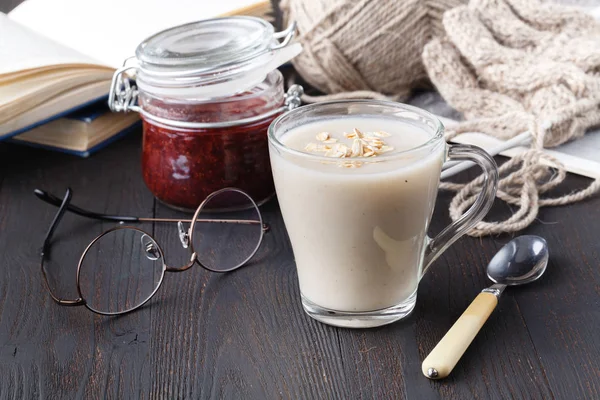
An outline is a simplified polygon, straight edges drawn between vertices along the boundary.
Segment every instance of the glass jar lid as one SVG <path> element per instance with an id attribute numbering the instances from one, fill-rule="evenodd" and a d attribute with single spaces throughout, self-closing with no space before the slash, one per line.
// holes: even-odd
<path id="1" fill-rule="evenodd" d="M 223 65 L 236 64 L 266 51 L 272 43 L 274 31 L 273 26 L 265 21 L 258 18 L 248 17 L 227 17 L 195 22 L 175 27 L 158 33 L 148 38 L 137 47 L 136 56 L 139 62 L 146 68 L 192 68 L 196 70 L 211 70 Z"/>
<path id="2" fill-rule="evenodd" d="M 273 26 L 265 20 L 253 17 L 238 16 L 210 19 L 178 26 L 158 33 L 146 39 L 136 49 L 137 69 L 136 78 L 138 89 L 160 96 L 193 99 L 227 96 L 243 92 L 265 80 L 267 74 L 300 53 L 302 47 L 297 43 L 289 45 L 294 33 L 295 23 L 283 32 L 274 32 Z"/>

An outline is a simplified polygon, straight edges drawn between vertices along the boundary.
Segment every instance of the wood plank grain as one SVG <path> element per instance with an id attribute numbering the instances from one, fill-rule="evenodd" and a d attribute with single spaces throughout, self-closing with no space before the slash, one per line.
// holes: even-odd
<path id="1" fill-rule="evenodd" d="M 600 398 L 600 339 L 597 333 L 600 328 L 600 247 L 598 240 L 600 233 L 600 197 L 597 197 L 573 206 L 543 209 L 538 218 L 546 223 L 533 226 L 527 232 L 543 235 L 547 240 L 552 253 L 545 277 L 534 284 L 514 290 L 514 297 L 525 320 L 532 340 L 541 361 L 550 386 L 557 398 L 579 399 Z M 570 177 L 571 188 L 584 186 L 589 182 L 581 177 Z"/>
<path id="2" fill-rule="evenodd" d="M 571 207 L 543 210 L 540 222 L 528 231 L 546 236 L 554 254 L 546 277 L 531 286 L 507 290 L 501 303 L 448 381 L 430 382 L 420 375 L 420 362 L 482 287 L 488 285 L 483 269 L 492 254 L 510 238 L 462 239 L 443 256 L 422 281 L 416 311 L 408 320 L 380 329 L 357 331 L 332 328 L 308 319 L 302 312 L 291 250 L 275 201 L 264 207 L 265 220 L 273 225 L 255 264 L 230 275 L 216 275 L 196 267 L 182 274 L 169 274 L 156 299 L 140 312 L 118 318 L 95 317 L 84 309 L 64 309 L 52 303 L 41 285 L 36 249 L 55 210 L 38 202 L 30 193 L 38 185 L 60 194 L 67 184 L 74 187 L 76 203 L 102 211 L 165 216 L 182 215 L 155 203 L 139 178 L 139 137 L 131 137 L 88 161 L 10 145 L 0 145 L 3 175 L 0 191 L 0 253 L 5 255 L 0 277 L 0 397 L 72 397 L 305 398 L 571 398 L 593 398 L 598 392 L 598 339 L 594 334 L 598 323 L 598 224 L 585 223 L 598 218 L 598 197 Z M 64 270 L 55 271 L 61 290 L 72 291 L 73 271 L 68 261 L 88 240 L 109 226 L 69 216 L 56 234 L 74 251 L 62 254 Z M 156 237 L 173 265 L 189 256 L 181 247 L 173 224 L 155 226 Z M 445 209 L 451 196 L 442 194 L 431 231 L 439 231 L 448 220 Z M 507 210 L 498 205 L 492 216 L 503 215 Z M 569 177 L 569 188 L 582 183 Z"/>
<path id="3" fill-rule="evenodd" d="M 386 327 L 362 331 L 332 328 L 313 321 L 302 312 L 292 250 L 275 200 L 263 207 L 264 217 L 273 227 L 264 242 L 256 263 L 232 274 L 217 275 L 195 267 L 181 274 L 168 274 L 156 298 L 139 312 L 116 318 L 98 317 L 83 308 L 60 308 L 50 300 L 40 278 L 38 249 L 55 209 L 41 203 L 30 192 L 37 186 L 61 195 L 68 184 L 75 190 L 74 202 L 99 211 L 165 216 L 182 216 L 156 203 L 142 183 L 139 164 L 140 136 L 133 135 L 86 159 L 0 143 L 0 356 L 0 399 L 71 398 L 336 399 L 382 398 L 403 399 L 589 399 L 600 398 L 600 268 L 600 196 L 568 207 L 542 209 L 537 223 L 524 232 L 545 236 L 551 248 L 551 259 L 545 277 L 530 286 L 507 289 L 498 307 L 447 381 L 432 382 L 421 376 L 420 363 L 479 291 L 489 284 L 483 271 L 490 258 L 510 237 L 505 236 L 482 239 L 463 238 L 439 259 L 421 283 L 416 311 L 407 320 Z M 62 294 L 74 295 L 74 268 L 79 253 L 91 238 L 112 225 L 88 221 L 68 215 L 56 235 L 54 282 Z M 184 263 L 189 254 L 181 247 L 173 224 L 146 224 L 141 227 L 155 234 L 171 264 Z M 449 220 L 446 211 L 451 195 L 440 194 L 431 232 L 438 232 Z M 565 190 L 581 187 L 586 181 L 569 175 Z M 510 210 L 499 204 L 494 207 L 491 218 L 506 216 Z M 0 10 L 8 11 L 21 0 L 0 0 Z M 473 171 L 456 177 L 463 180 L 473 175 Z"/>
<path id="4" fill-rule="evenodd" d="M 202 398 L 300 398 L 336 397 L 344 393 L 344 387 L 337 377 L 341 368 L 336 330 L 313 321 L 304 315 L 300 305 L 295 272 L 288 240 L 276 203 L 272 202 L 263 207 L 264 220 L 272 226 L 257 256 L 258 262 L 228 275 L 219 275 L 205 271 L 197 266 L 186 272 L 168 277 L 161 295 L 167 299 L 176 294 L 166 307 L 159 309 L 154 328 L 158 346 L 152 348 L 153 360 L 157 360 L 155 375 L 160 384 L 152 390 L 155 396 Z M 182 252 L 174 226 L 156 226 L 156 237 L 169 253 Z M 178 214 L 162 206 L 157 206 L 157 216 L 164 217 Z M 187 366 L 185 376 L 178 373 L 182 365 Z M 162 377 L 160 371 L 173 371 L 169 377 Z M 158 345 L 161 341 L 169 343 L 167 347 Z M 195 376 L 191 381 L 186 375 Z"/>
<path id="5" fill-rule="evenodd" d="M 130 343 L 134 337 L 147 337 L 149 328 L 149 309 L 123 319 L 109 319 L 95 315 L 83 308 L 64 308 L 53 303 L 42 284 L 39 268 L 39 251 L 44 234 L 57 209 L 43 203 L 33 196 L 33 189 L 39 187 L 61 196 L 68 185 L 74 189 L 74 202 L 90 209 L 147 215 L 152 212 L 153 202 L 152 197 L 139 198 L 144 189 L 136 175 L 140 171 L 130 157 L 139 157 L 139 136 L 133 135 L 100 154 L 87 160 L 13 145 L 2 144 L 1 162 L 4 173 L 0 199 L 0 254 L 4 255 L 0 283 L 0 345 L 3 349 L 2 375 L 0 379 L 0 391 L 8 390 L 18 382 L 22 392 L 14 392 L 8 397 L 27 398 L 31 392 L 45 398 L 71 398 L 102 394 L 111 397 L 136 397 L 142 389 L 142 385 L 147 343 L 138 339 L 133 347 Z M 65 297 L 75 297 L 75 270 L 79 256 L 89 241 L 110 225 L 67 215 L 57 231 L 51 257 L 60 261 L 48 265 L 58 292 Z M 124 170 L 132 170 L 131 174 L 120 174 Z"/>
<path id="6" fill-rule="evenodd" d="M 139 179 L 139 138 L 133 137 L 105 150 L 98 158 L 84 160 L 8 145 L 0 145 L 3 177 L 0 189 L 0 252 L 6 255 L 0 278 L 0 397 L 124 397 L 157 398 L 478 398 L 589 398 L 597 395 L 598 345 L 595 329 L 600 323 L 598 312 L 598 269 L 597 225 L 584 222 L 598 218 L 598 199 L 560 209 L 545 209 L 539 217 L 547 223 L 560 220 L 560 232 L 554 224 L 537 224 L 528 232 L 544 235 L 554 250 L 547 276 L 533 286 L 507 290 L 498 308 L 448 380 L 432 383 L 420 375 L 420 362 L 482 287 L 488 285 L 483 269 L 492 254 L 510 238 L 462 239 L 439 260 L 422 282 L 417 308 L 409 320 L 367 332 L 331 328 L 311 320 L 301 310 L 292 253 L 275 201 L 264 207 L 265 220 L 273 224 L 255 264 L 230 275 L 215 275 L 196 267 L 182 274 L 169 274 L 156 299 L 140 312 L 118 318 L 97 317 L 82 309 L 65 309 L 52 304 L 39 281 L 37 247 L 54 211 L 30 195 L 36 185 L 60 194 L 68 183 L 75 189 L 74 202 L 101 211 L 164 216 L 183 215 L 156 204 Z M 62 254 L 61 264 L 69 268 L 68 258 L 109 225 L 68 217 L 56 236 L 74 250 Z M 181 247 L 172 223 L 154 227 L 157 238 L 172 265 L 189 257 Z M 448 220 L 445 209 L 451 196 L 442 193 L 431 231 L 439 231 Z M 72 291 L 73 270 L 55 271 L 62 290 Z M 492 217 L 504 215 L 507 209 L 497 205 Z M 569 188 L 582 183 L 569 177 Z"/>
<path id="7" fill-rule="evenodd" d="M 420 285 L 416 310 L 410 318 L 387 327 L 368 332 L 365 338 L 368 344 L 361 348 L 370 350 L 365 366 L 354 372 L 350 381 L 360 385 L 365 384 L 361 376 L 366 371 L 381 370 L 366 388 L 362 397 L 369 398 L 374 392 L 383 398 L 390 393 L 401 393 L 407 398 L 465 398 L 496 399 L 515 397 L 520 398 L 526 393 L 528 398 L 551 399 L 553 394 L 548 388 L 544 377 L 536 371 L 542 368 L 525 325 L 514 300 L 502 302 L 467 351 L 449 378 L 442 381 L 430 381 L 421 375 L 421 362 L 443 336 L 481 289 L 489 285 L 485 277 L 485 267 L 494 248 L 499 248 L 492 239 L 482 240 L 463 237 L 433 265 L 428 275 L 424 277 Z M 343 331 L 342 335 L 344 350 L 344 364 L 355 367 L 365 362 L 361 349 L 352 339 L 356 335 L 351 331 Z M 442 194 L 439 198 L 432 225 L 432 232 L 439 232 L 448 221 L 447 205 L 451 198 L 450 194 Z M 392 385 L 401 381 L 399 377 L 403 377 L 404 387 L 396 388 Z M 519 354 L 519 361 L 512 358 L 513 354 Z M 382 366 L 390 370 L 381 372 Z"/>

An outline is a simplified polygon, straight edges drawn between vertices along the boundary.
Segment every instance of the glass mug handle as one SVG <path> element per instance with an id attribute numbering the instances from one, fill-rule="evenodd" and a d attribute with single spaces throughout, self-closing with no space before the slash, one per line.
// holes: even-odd
<path id="1" fill-rule="evenodd" d="M 497 166 L 493 158 L 484 150 L 476 146 L 459 144 L 461 145 L 449 145 L 447 156 L 447 160 L 466 160 L 471 161 L 480 166 L 483 171 L 483 182 L 481 191 L 474 203 L 461 217 L 446 227 L 433 239 L 428 238 L 428 242 L 425 249 L 423 268 L 421 277 L 425 274 L 432 263 L 450 246 L 470 229 L 483 219 L 491 207 L 494 201 L 498 183 L 498 171 Z"/>

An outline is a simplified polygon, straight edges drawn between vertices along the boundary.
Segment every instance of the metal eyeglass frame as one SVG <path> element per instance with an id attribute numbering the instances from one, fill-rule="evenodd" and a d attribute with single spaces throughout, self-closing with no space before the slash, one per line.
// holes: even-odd
<path id="1" fill-rule="evenodd" d="M 46 287 L 52 298 L 57 304 L 64 306 L 85 306 L 92 312 L 103 315 L 119 315 L 128 313 L 138 309 L 146 304 L 156 293 L 162 284 L 166 272 L 182 272 L 192 267 L 195 263 L 212 272 L 224 273 L 233 271 L 247 264 L 254 256 L 260 247 L 265 233 L 269 231 L 269 225 L 264 224 L 259 208 L 251 197 L 241 190 L 234 188 L 225 188 L 211 193 L 198 207 L 192 219 L 184 220 L 165 218 L 144 218 L 128 216 L 107 215 L 86 210 L 71 204 L 72 192 L 71 188 L 67 188 L 64 198 L 60 198 L 44 191 L 35 188 L 34 194 L 43 201 L 59 208 L 47 232 L 42 246 L 40 266 Z M 80 272 L 83 261 L 90 248 L 105 235 L 120 229 L 131 229 L 139 232 L 151 239 L 151 243 L 145 248 L 146 252 L 158 252 L 163 264 L 162 275 L 156 287 L 150 295 L 138 305 L 124 311 L 110 312 L 99 311 L 91 308 L 83 297 L 80 285 Z M 75 299 L 64 299 L 54 294 L 50 286 L 44 263 L 49 255 L 52 237 L 66 210 L 85 218 L 122 223 L 129 222 L 178 222 L 179 238 L 183 248 L 189 248 L 191 252 L 190 262 L 182 267 L 170 267 L 166 265 L 163 252 L 158 243 L 150 234 L 136 227 L 124 225 L 114 227 L 104 232 L 91 241 L 81 255 L 77 268 L 76 284 L 79 297 Z M 193 247 L 193 234 L 196 223 L 221 223 L 258 224 L 262 227 L 257 245 L 249 256 L 234 267 L 223 270 L 216 270 L 205 265 L 200 261 Z M 226 191 L 235 191 L 247 197 L 258 212 L 258 220 L 198 219 L 198 215 L 209 200 Z M 183 226 L 184 222 L 191 223 L 187 233 Z"/>

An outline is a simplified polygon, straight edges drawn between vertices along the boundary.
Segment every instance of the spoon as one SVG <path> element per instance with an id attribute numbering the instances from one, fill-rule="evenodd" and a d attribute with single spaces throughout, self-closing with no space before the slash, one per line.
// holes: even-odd
<path id="1" fill-rule="evenodd" d="M 422 363 L 422 371 L 425 376 L 431 379 L 440 379 L 448 376 L 490 315 L 497 305 L 499 297 L 507 286 L 520 285 L 535 281 L 545 272 L 549 256 L 547 244 L 542 237 L 530 235 L 524 235 L 513 239 L 499 250 L 489 263 L 487 269 L 487 277 L 496 284 L 483 290 L 474 300 Z"/>

